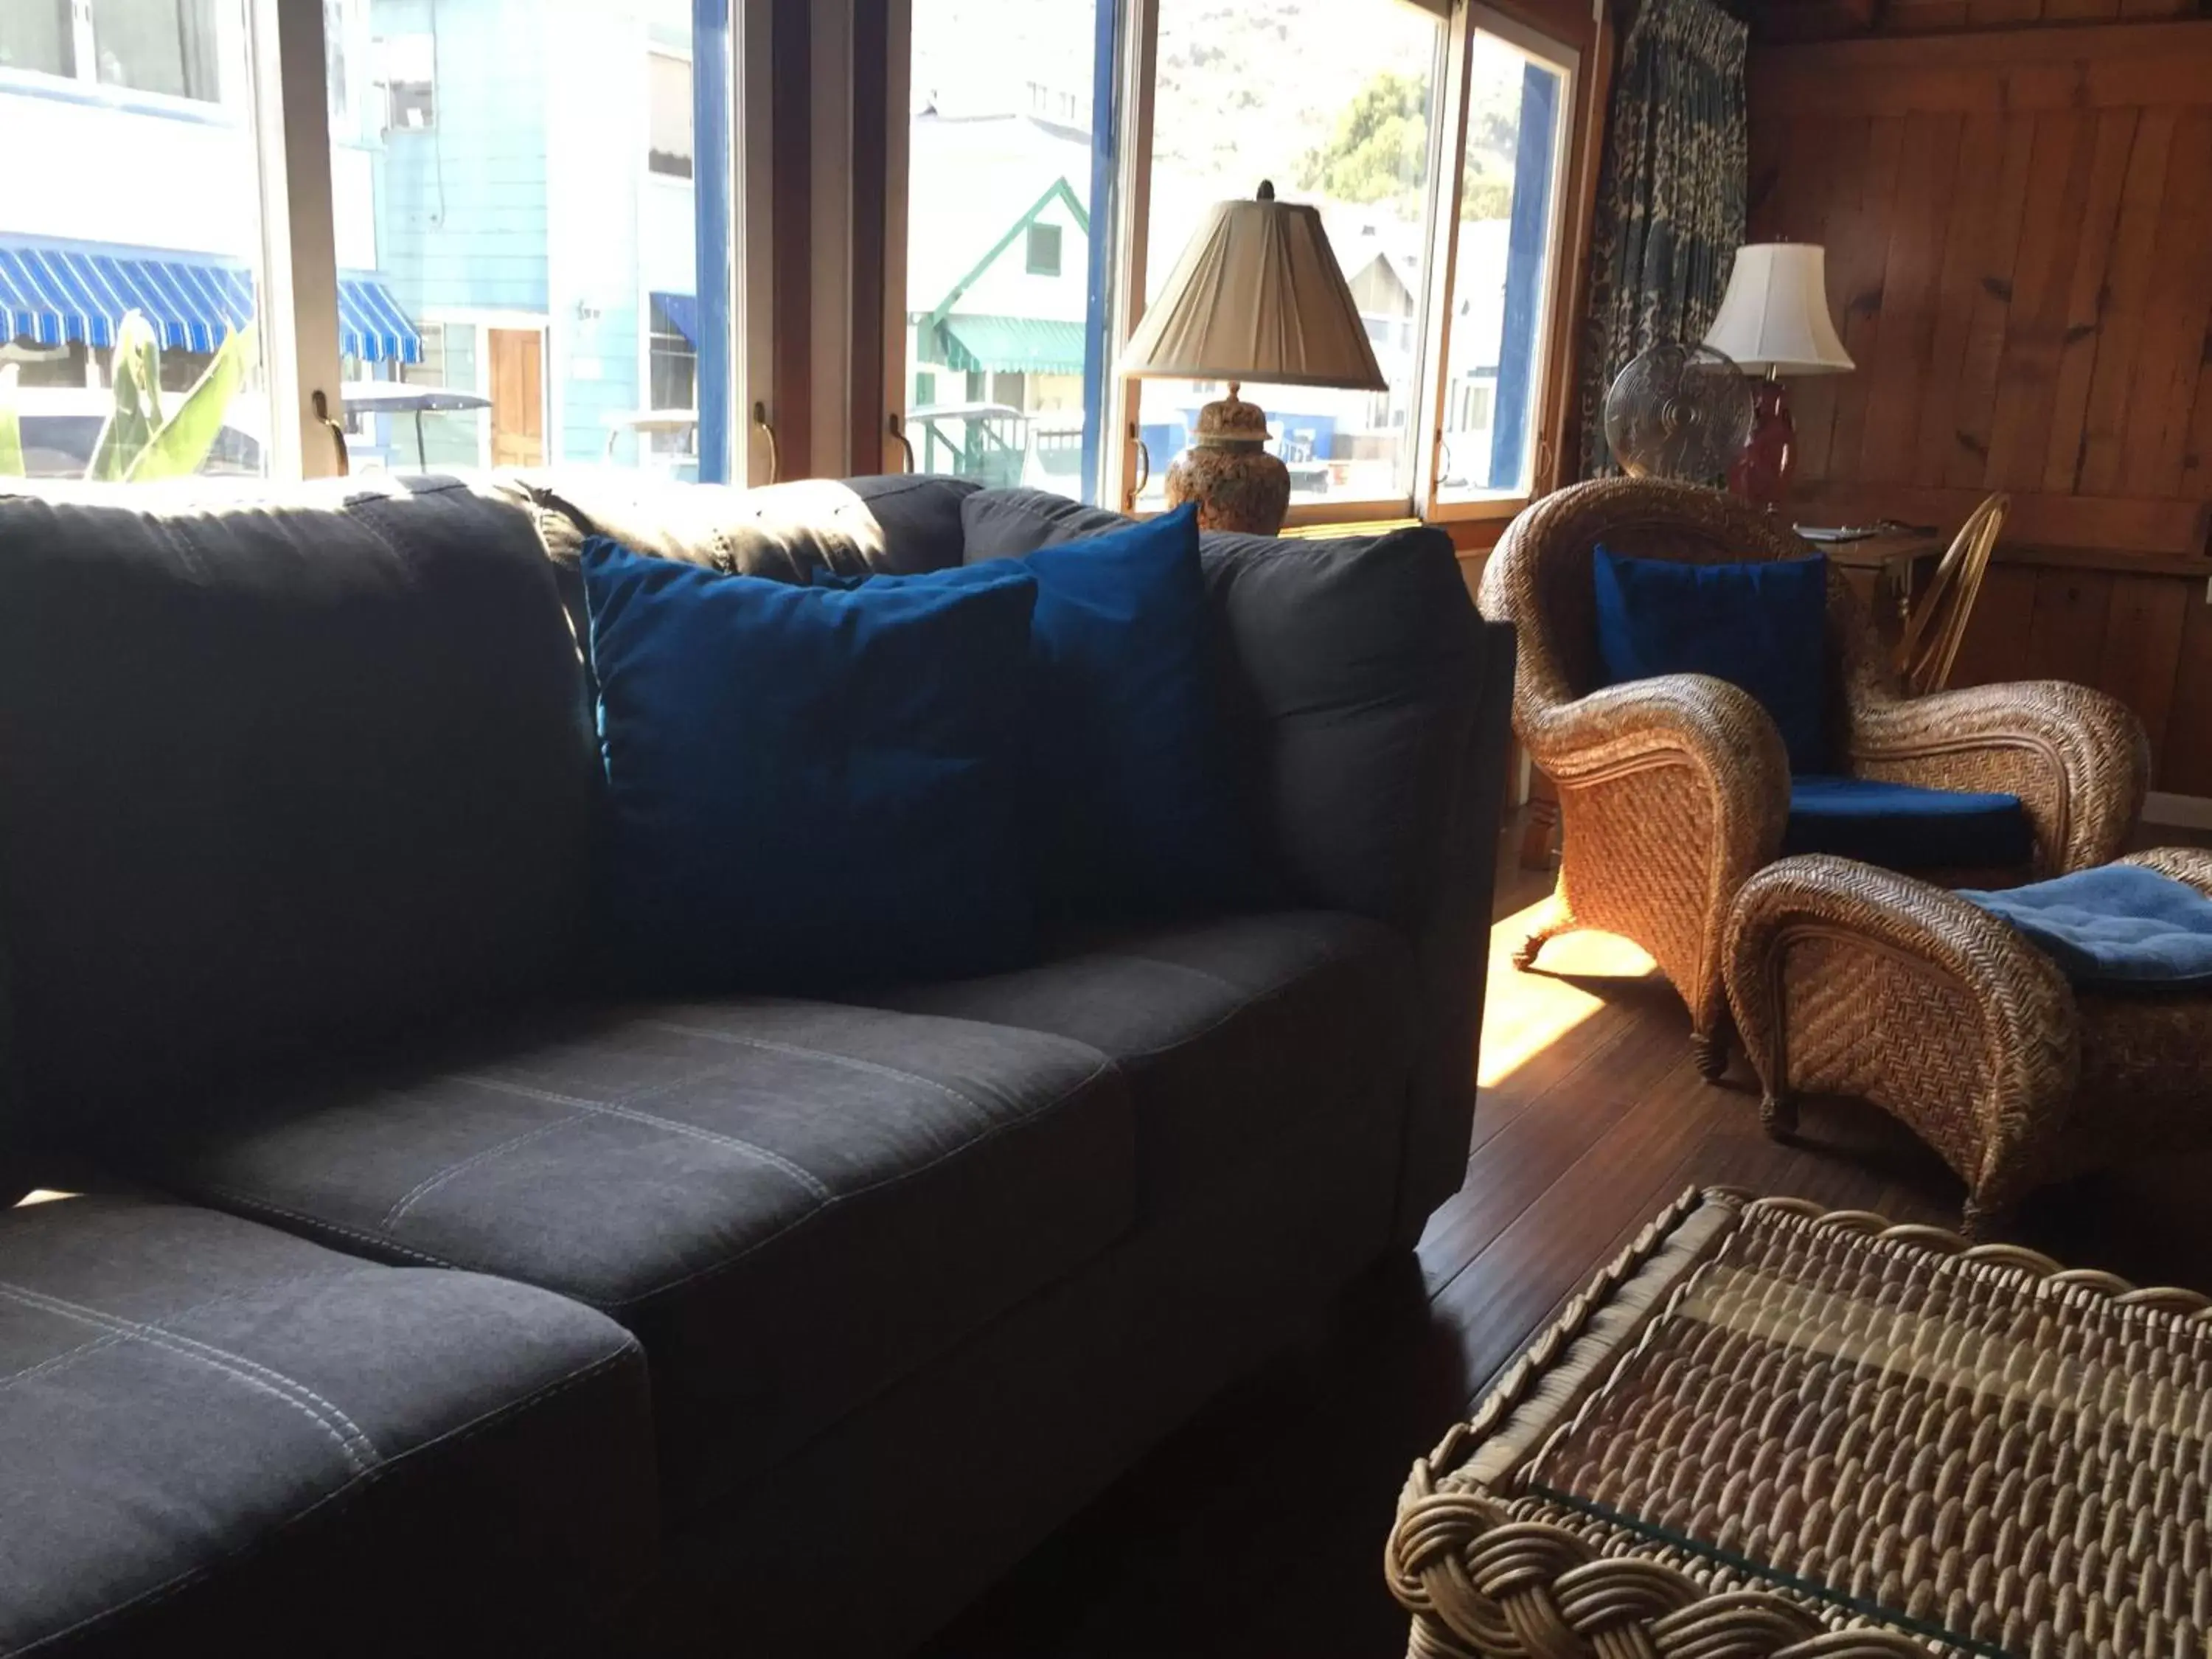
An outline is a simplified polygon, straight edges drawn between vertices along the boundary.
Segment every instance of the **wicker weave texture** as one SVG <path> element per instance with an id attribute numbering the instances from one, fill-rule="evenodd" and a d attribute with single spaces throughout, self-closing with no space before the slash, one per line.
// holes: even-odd
<path id="1" fill-rule="evenodd" d="M 2050 960 L 1988 913 L 1932 884 L 1836 858 L 1781 860 L 1746 883 L 1730 922 L 1725 972 L 1735 1024 L 1763 1085 L 1769 1126 L 1789 1132 L 1798 1093 L 1850 1094 L 1869 1099 L 1897 1116 L 1943 1157 L 1968 1186 L 1967 1231 L 1977 1231 L 2038 1185 L 2065 1175 L 2172 1147 L 2212 1141 L 2212 996 L 2195 990 L 2154 995 L 2075 994 Z M 2163 848 L 2125 861 L 2158 868 L 2212 894 L 2212 853 Z"/>
<path id="2" fill-rule="evenodd" d="M 1809 550 L 1778 520 L 1717 491 L 1656 479 L 1604 479 L 1576 485 L 1533 504 L 1512 523 L 1485 569 L 1480 608 L 1519 634 L 1514 726 L 1533 759 L 1558 785 L 1563 839 L 1560 884 L 1551 915 L 1530 944 L 1582 925 L 1620 933 L 1645 946 L 1690 1007 L 1694 1033 L 1707 1044 L 1725 1034 L 1722 947 L 1729 910 L 1746 878 L 1778 855 L 1788 812 L 1789 773 L 1780 738 L 1766 714 L 1741 690 L 1706 676 L 1673 676 L 1598 688 L 1591 554 L 1601 542 L 1615 552 L 1703 563 L 1804 556 Z M 1830 570 L 1826 648 L 1832 747 L 1851 774 L 1930 787 L 2000 790 L 2021 798 L 2035 835 L 2037 869 L 2045 874 L 2091 866 L 2115 857 L 2140 810 L 2148 778 L 2148 744 L 2138 722 L 2117 700 L 2082 686 L 2035 681 L 1906 697 L 1859 600 L 1839 570 Z"/>
<path id="3" fill-rule="evenodd" d="M 1943 1632 L 2024 1655 L 2203 1655 L 2212 1625 L 2212 1570 L 2205 1530 L 2212 1490 L 2212 1328 L 2196 1298 L 2114 1295 L 2108 1281 L 1994 1258 L 1931 1251 L 1916 1237 L 1883 1238 L 1778 1206 L 1753 1206 L 1725 1247 L 1528 1473 L 1529 1482 Z"/>
<path id="4" fill-rule="evenodd" d="M 1484 1402 L 1410 1474 L 1384 1560 L 1389 1588 L 1413 1615 L 1409 1655 L 1509 1659 L 1671 1659 L 1998 1651 L 2027 1659 L 2203 1659 L 2212 1614 L 2212 1316 L 2200 1295 L 2135 1289 L 2108 1275 L 2067 1271 L 2035 1253 L 1856 1213 L 1718 1190 L 1685 1195 L 1608 1265 Z M 1661 1259 L 1686 1216 L 1726 1216 L 1686 1271 Z M 1667 1292 L 1641 1322 L 1601 1333 L 1604 1312 L 1655 1286 Z M 1500 1466 L 1492 1446 L 1537 1448 Z"/>

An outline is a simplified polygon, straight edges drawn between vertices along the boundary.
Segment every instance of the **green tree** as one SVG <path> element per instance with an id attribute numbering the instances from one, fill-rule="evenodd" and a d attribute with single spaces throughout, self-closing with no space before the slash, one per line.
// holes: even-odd
<path id="1" fill-rule="evenodd" d="M 1340 114 L 1329 139 L 1308 151 L 1299 165 L 1299 185 L 1340 203 L 1390 203 L 1402 217 L 1416 218 L 1421 210 L 1428 156 L 1430 109 L 1427 82 L 1420 76 L 1385 70 L 1370 77 Z M 1468 221 L 1504 217 L 1510 208 L 1519 114 L 1518 87 L 1493 87 L 1479 82 L 1474 86 L 1462 187 L 1462 216 Z"/>
<path id="2" fill-rule="evenodd" d="M 1369 80 L 1340 115 L 1330 139 L 1306 153 L 1299 170 L 1299 185 L 1334 200 L 1358 203 L 1393 201 L 1407 217 L 1418 214 L 1428 153 L 1428 101 L 1425 84 L 1415 76 L 1384 70 Z"/>

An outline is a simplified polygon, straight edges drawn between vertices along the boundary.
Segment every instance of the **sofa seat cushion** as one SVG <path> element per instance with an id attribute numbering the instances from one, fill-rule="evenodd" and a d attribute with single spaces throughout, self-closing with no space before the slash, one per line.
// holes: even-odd
<path id="1" fill-rule="evenodd" d="M 608 1312 L 640 1335 L 651 1359 L 665 1482 L 679 1506 L 743 1479 L 994 1315 L 1092 1257 L 1127 1226 L 1133 1206 L 1133 1124 L 1125 1087 L 1094 1049 L 1032 1032 L 823 1003 L 741 1000 L 576 1015 L 422 1057 L 410 1071 L 256 1103 L 212 1128 L 150 1144 L 146 1173 L 179 1191 L 375 1257 L 486 1271 L 557 1291 Z"/>
<path id="2" fill-rule="evenodd" d="M 2010 794 L 1934 789 L 1871 779 L 1802 775 L 1793 779 L 1784 851 L 1787 854 L 1830 853 L 1896 870 L 2002 869 L 2027 863 L 2034 853 L 2033 832 L 2020 799 Z"/>
<path id="3" fill-rule="evenodd" d="M 1274 1139 L 1328 1109 L 1401 1109 L 1412 1063 L 1413 969 L 1410 948 L 1395 931 L 1358 917 L 1329 911 L 1251 914 L 1133 929 L 1090 931 L 1063 939 L 1042 963 L 1001 975 L 897 988 L 878 998 L 887 1006 L 1070 1037 L 1114 1059 L 1133 1090 L 1137 1114 L 1140 1203 L 1149 1215 L 1203 1201 L 1222 1176 Z"/>
<path id="4" fill-rule="evenodd" d="M 635 1340 L 605 1316 L 543 1291 L 477 1275 L 380 1267 L 228 1215 L 128 1198 L 74 1198 L 0 1212 L 0 1460 L 9 1494 L 0 1507 L 0 1652 L 459 1654 L 584 1646 L 646 1578 L 657 1535 L 647 1366 Z"/>

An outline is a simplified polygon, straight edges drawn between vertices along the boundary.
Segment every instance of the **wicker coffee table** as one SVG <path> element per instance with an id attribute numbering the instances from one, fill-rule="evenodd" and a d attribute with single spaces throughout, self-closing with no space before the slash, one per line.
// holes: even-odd
<path id="1" fill-rule="evenodd" d="M 1413 1616 L 1409 1655 L 1568 1659 L 1898 1659 L 1936 1651 L 2038 1659 L 2204 1659 L 2212 1644 L 2212 1318 L 2205 1297 L 2062 1269 L 2035 1253 L 1794 1201 L 1714 1189 L 1685 1194 L 1601 1273 L 1466 1422 L 1412 1469 L 1385 1557 L 1390 1589 Z"/>

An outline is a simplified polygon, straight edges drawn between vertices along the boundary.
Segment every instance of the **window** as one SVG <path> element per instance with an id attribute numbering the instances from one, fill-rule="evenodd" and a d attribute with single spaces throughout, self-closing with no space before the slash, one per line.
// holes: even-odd
<path id="1" fill-rule="evenodd" d="M 360 60 L 360 35 L 365 7 L 354 0 L 323 0 L 327 111 L 334 138 L 350 138 L 357 119 L 357 65 Z"/>
<path id="2" fill-rule="evenodd" d="M 687 179 L 693 176 L 694 159 L 692 69 L 690 59 L 659 52 L 648 54 L 648 169 L 655 173 Z"/>
<path id="3" fill-rule="evenodd" d="M 1000 482 L 1017 477 L 1139 507 L 1162 503 L 1165 471 L 1223 384 L 1117 378 L 1115 356 L 1213 204 L 1272 185 L 1279 198 L 1316 206 L 1386 385 L 1382 392 L 1243 384 L 1240 393 L 1268 412 L 1270 446 L 1291 471 L 1293 514 L 1307 520 L 1406 514 L 1484 518 L 1510 510 L 1548 467 L 1544 437 L 1555 420 L 1562 211 L 1577 53 L 1469 0 L 908 0 L 912 14 L 903 334 L 888 341 L 915 465 Z"/>
<path id="4" fill-rule="evenodd" d="M 384 94 L 384 127 L 386 132 L 426 131 L 434 125 L 437 36 L 428 33 L 409 33 L 380 38 L 373 43 L 376 79 Z"/>
<path id="5" fill-rule="evenodd" d="M 245 0 L 195 0 L 82 6 L 67 33 L 46 8 L 5 0 L 0 40 L 11 67 L 72 74 L 148 96 L 81 102 L 0 82 L 0 123 L 15 155 L 67 157 L 68 166 L 15 167 L 0 205 L 0 361 L 15 366 L 14 403 L 29 472 L 42 477 L 85 477 L 122 375 L 158 397 L 165 414 L 173 416 L 191 396 L 217 416 L 190 465 L 206 473 L 260 471 L 273 420 L 260 337 L 246 333 L 264 289 L 258 137 L 246 99 L 215 104 L 220 88 L 248 84 Z M 159 460 L 149 452 L 135 477 L 148 478 Z M 195 392 L 219 359 L 222 372 Z M 118 341 L 143 345 L 120 356 Z"/>
<path id="6" fill-rule="evenodd" d="M 1413 494 L 1416 453 L 1408 416 L 1420 389 L 1415 342 L 1426 302 L 1425 260 L 1433 224 L 1431 157 L 1444 29 L 1435 15 L 1398 0 L 1339 0 L 1332 8 L 1325 55 L 1266 5 L 1206 0 L 1159 0 L 1146 248 L 1147 299 L 1154 297 L 1210 205 L 1272 182 L 1282 198 L 1316 204 L 1390 389 L 1381 397 L 1360 391 L 1246 385 L 1239 394 L 1267 411 L 1272 448 L 1291 469 L 1293 504 L 1403 501 Z M 1159 503 L 1167 463 L 1183 447 L 1206 397 L 1187 382 L 1139 382 L 1138 423 L 1152 472 L 1143 504 Z"/>
<path id="7" fill-rule="evenodd" d="M 0 205 L 0 372 L 31 469 L 46 477 L 84 474 L 119 390 L 136 381 L 173 413 L 192 398 L 207 444 L 190 459 L 202 471 L 327 472 L 341 453 L 311 408 L 343 414 L 349 460 L 362 470 L 592 460 L 738 481 L 769 444 L 748 439 L 745 365 L 765 347 L 765 320 L 747 297 L 767 280 L 763 258 L 745 258 L 743 168 L 765 161 L 761 118 L 740 106 L 741 63 L 760 64 L 767 19 L 763 0 L 654 0 L 635 6 L 385 0 L 0 0 L 0 131 L 9 155 L 67 157 L 70 166 L 15 167 Z M 331 143 L 280 155 L 283 135 L 257 130 L 259 110 L 325 109 Z M 57 97 L 35 78 L 58 75 L 119 95 Z M 641 60 L 620 96 L 570 96 Z M 265 236 L 260 206 L 273 194 L 288 204 L 282 234 Z M 141 477 L 175 461 L 173 447 L 146 449 Z"/>
<path id="8" fill-rule="evenodd" d="M 342 276 L 371 275 L 434 356 L 425 318 L 441 320 L 450 357 L 458 322 L 471 325 L 466 377 L 449 361 L 447 379 L 484 400 L 466 419 L 492 465 L 616 464 L 668 471 L 678 457 L 684 476 L 727 478 L 746 428 L 727 373 L 733 335 L 733 197 L 726 163 L 709 179 L 694 163 L 695 118 L 731 121 L 735 84 L 719 40 L 693 38 L 694 8 L 510 3 L 406 9 L 434 25 L 434 34 L 387 37 L 380 60 L 396 120 L 382 143 L 361 147 L 365 184 L 353 204 L 355 257 L 344 257 L 349 227 L 340 224 Z M 360 377 L 414 380 L 415 346 L 404 340 L 386 359 L 363 359 Z M 568 96 L 622 64 L 632 64 L 629 96 Z M 394 467 L 418 465 L 408 422 L 384 447 Z"/>
<path id="9" fill-rule="evenodd" d="M 0 7 L 0 70 L 30 71 L 73 77 L 76 75 L 74 19 L 70 0 L 9 0 Z"/>
<path id="10" fill-rule="evenodd" d="M 902 356 L 902 430 L 917 470 L 1093 495 L 1104 381 L 1102 371 L 1086 379 L 1086 349 L 1104 334 L 1105 317 L 1091 315 L 1086 283 L 1093 219 L 1091 106 L 1101 8 L 1096 0 L 912 0 L 903 338 L 890 343 Z M 944 400 L 945 385 L 963 387 L 958 401 Z"/>
<path id="11" fill-rule="evenodd" d="M 1547 297 L 1552 286 L 1560 167 L 1567 115 L 1569 67 L 1480 26 L 1471 41 L 1467 147 L 1462 187 L 1451 324 L 1444 343 L 1448 375 L 1436 497 L 1444 502 L 1525 496 L 1530 489 L 1543 397 Z"/>
<path id="12" fill-rule="evenodd" d="M 1058 277 L 1061 269 L 1061 230 L 1059 226 L 1031 222 L 1026 228 L 1026 270 L 1029 274 Z"/>
<path id="13" fill-rule="evenodd" d="M 135 90 L 215 102 L 222 97 L 218 75 L 217 0 L 96 0 L 91 12 L 93 49 L 100 82 Z"/>
<path id="14" fill-rule="evenodd" d="M 670 300 L 656 295 L 652 302 L 649 351 L 650 408 L 656 410 L 688 410 L 696 406 L 696 350 L 673 316 Z"/>

